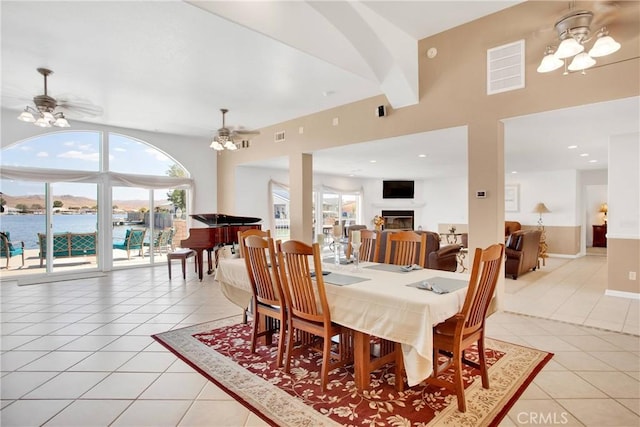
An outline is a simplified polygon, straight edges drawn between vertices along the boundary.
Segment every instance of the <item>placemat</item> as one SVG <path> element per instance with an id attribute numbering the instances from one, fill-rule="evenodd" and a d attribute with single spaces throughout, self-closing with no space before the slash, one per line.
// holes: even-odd
<path id="1" fill-rule="evenodd" d="M 334 284 L 332 285 L 342 286 L 349 285 L 365 281 L 370 280 L 369 278 L 365 278 L 353 276 L 345 275 L 337 273 L 331 272 L 332 273 L 323 277 L 325 283 Z"/>
<path id="2" fill-rule="evenodd" d="M 468 286 L 468 280 L 455 279 L 437 276 L 431 278 L 408 284 L 405 286 L 413 287 L 417 288 L 419 284 L 425 281 L 436 285 L 448 293 L 464 288 Z"/>
<path id="3" fill-rule="evenodd" d="M 362 267 L 366 269 L 379 270 L 399 273 L 408 273 L 412 271 L 418 271 L 416 270 L 404 271 L 401 269 L 402 265 L 386 264 L 374 264 L 376 265 L 372 265 L 364 267 Z"/>

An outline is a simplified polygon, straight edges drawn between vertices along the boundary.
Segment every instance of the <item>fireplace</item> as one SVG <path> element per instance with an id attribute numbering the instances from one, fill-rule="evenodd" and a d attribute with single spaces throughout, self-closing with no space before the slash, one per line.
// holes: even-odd
<path id="1" fill-rule="evenodd" d="M 384 220 L 384 229 L 389 230 L 414 230 L 414 210 L 382 210 L 381 214 Z"/>

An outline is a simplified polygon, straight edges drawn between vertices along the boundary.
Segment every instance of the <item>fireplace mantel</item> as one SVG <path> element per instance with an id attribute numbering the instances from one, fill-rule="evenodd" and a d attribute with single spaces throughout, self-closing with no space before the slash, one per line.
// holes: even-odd
<path id="1" fill-rule="evenodd" d="M 418 201 L 408 200 L 403 201 L 398 199 L 387 201 L 377 202 L 371 203 L 372 207 L 378 208 L 389 209 L 410 209 L 421 208 L 426 206 L 425 202 Z"/>

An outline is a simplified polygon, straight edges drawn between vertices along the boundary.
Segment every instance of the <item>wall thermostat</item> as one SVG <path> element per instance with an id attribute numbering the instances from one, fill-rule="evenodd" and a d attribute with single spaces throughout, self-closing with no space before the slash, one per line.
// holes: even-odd
<path id="1" fill-rule="evenodd" d="M 476 198 L 486 198 L 487 196 L 487 192 L 483 190 L 478 190 L 480 191 L 476 191 Z"/>

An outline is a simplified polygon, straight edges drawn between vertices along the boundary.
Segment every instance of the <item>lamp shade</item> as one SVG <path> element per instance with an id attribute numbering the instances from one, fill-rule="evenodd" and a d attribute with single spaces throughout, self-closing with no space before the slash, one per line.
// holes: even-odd
<path id="1" fill-rule="evenodd" d="M 575 56 L 568 68 L 571 71 L 577 71 L 586 69 L 591 67 L 596 64 L 596 61 L 590 56 L 586 53 L 583 52 Z"/>
<path id="2" fill-rule="evenodd" d="M 555 54 L 556 58 L 563 59 L 568 58 L 577 54 L 584 50 L 584 46 L 578 42 L 572 37 L 568 37 L 563 40 L 560 44 Z"/>
<path id="3" fill-rule="evenodd" d="M 600 35 L 594 44 L 594 45 L 589 52 L 590 57 L 600 57 L 608 55 L 613 53 L 619 50 L 621 46 L 620 43 L 616 42 L 611 36 L 607 35 Z"/>
<path id="4" fill-rule="evenodd" d="M 545 204 L 541 202 L 541 203 L 536 204 L 532 212 L 540 214 L 545 213 L 550 213 L 551 211 L 547 208 Z"/>
<path id="5" fill-rule="evenodd" d="M 556 57 L 553 52 L 552 48 L 548 46 L 545 52 L 545 55 L 538 68 L 537 67 L 537 72 L 542 73 L 550 72 L 555 70 L 561 67 L 564 63 L 564 61 Z"/>
<path id="6" fill-rule="evenodd" d="M 604 203 L 600 205 L 599 210 L 600 213 L 608 213 L 608 205 L 605 203 Z"/>

